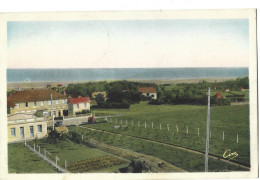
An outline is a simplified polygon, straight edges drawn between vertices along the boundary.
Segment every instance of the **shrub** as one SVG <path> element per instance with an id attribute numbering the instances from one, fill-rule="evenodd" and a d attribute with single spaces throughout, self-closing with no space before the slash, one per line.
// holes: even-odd
<path id="1" fill-rule="evenodd" d="M 43 117 L 43 111 L 41 110 L 37 110 L 34 115 L 37 117 Z"/>
<path id="2" fill-rule="evenodd" d="M 122 109 L 126 109 L 130 108 L 130 104 L 126 102 L 121 103 L 107 102 L 102 102 L 104 103 L 100 103 L 99 105 L 92 106 L 92 108 L 109 108 Z"/>

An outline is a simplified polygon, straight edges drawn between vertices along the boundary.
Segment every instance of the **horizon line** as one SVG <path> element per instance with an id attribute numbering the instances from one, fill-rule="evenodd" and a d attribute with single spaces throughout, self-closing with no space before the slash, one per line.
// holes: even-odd
<path id="1" fill-rule="evenodd" d="M 21 70 L 25 69 L 29 70 L 28 69 L 32 70 L 35 69 L 35 70 L 37 69 L 41 70 L 52 69 L 61 69 L 59 70 L 66 69 L 168 69 L 177 68 L 175 69 L 182 68 L 245 68 L 249 69 L 249 67 L 248 66 L 234 67 L 221 67 L 215 66 L 217 67 L 111 67 L 113 68 L 109 67 L 100 67 L 94 68 L 96 67 L 86 68 L 79 67 L 67 68 L 5 68 L 8 70 Z"/>

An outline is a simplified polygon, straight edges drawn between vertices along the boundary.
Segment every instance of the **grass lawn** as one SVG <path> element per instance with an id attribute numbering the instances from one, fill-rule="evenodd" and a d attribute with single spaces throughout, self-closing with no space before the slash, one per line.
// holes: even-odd
<path id="1" fill-rule="evenodd" d="M 86 125 L 89 127 L 106 130 L 131 135 L 157 140 L 186 147 L 204 152 L 205 148 L 206 123 L 207 113 L 207 106 L 181 105 L 149 105 L 145 102 L 141 102 L 140 104 L 136 104 L 131 106 L 130 110 L 101 109 L 92 110 L 97 113 L 108 114 L 123 114 L 123 117 L 111 118 L 113 123 L 103 123 L 91 125 Z M 211 122 L 210 126 L 211 131 L 210 148 L 210 153 L 215 155 L 222 156 L 227 149 L 231 149 L 232 152 L 237 152 L 239 156 L 232 160 L 250 165 L 250 155 L 249 116 L 249 105 L 242 105 L 240 106 L 217 106 L 211 107 Z M 126 119 L 128 123 L 128 129 L 115 129 L 114 125 L 119 125 L 122 119 L 122 124 L 126 124 Z M 169 124 L 169 132 L 167 128 L 167 124 Z M 145 121 L 147 126 L 146 128 L 144 127 Z M 224 132 L 224 142 L 223 139 L 223 130 Z M 160 122 L 162 128 L 160 131 Z M 237 141 L 237 133 L 238 135 L 238 144 Z M 151 126 L 153 121 L 153 129 Z M 188 127 L 188 135 L 187 132 L 187 125 Z M 132 120 L 134 125 L 132 127 Z M 198 133 L 198 127 L 199 129 L 199 136 Z M 140 125 L 138 126 L 138 120 Z"/>
<path id="2" fill-rule="evenodd" d="M 55 169 L 53 167 L 40 157 L 26 147 L 25 148 L 24 143 L 17 143 L 13 144 L 8 144 L 8 169 L 9 173 L 57 173 L 59 172 Z"/>
<path id="3" fill-rule="evenodd" d="M 122 148 L 127 149 L 144 154 L 160 158 L 174 165 L 187 171 L 194 172 L 200 172 L 204 171 L 204 155 L 199 154 L 195 154 L 190 152 L 174 148 L 169 146 L 163 145 L 156 143 L 130 137 L 126 136 L 113 134 L 109 134 L 102 132 L 95 131 L 80 127 L 74 126 L 69 127 L 70 131 L 75 131 L 81 134 L 84 134 L 85 137 L 90 137 L 104 143 Z M 209 159 L 209 171 L 241 171 L 245 170 L 236 166 L 227 164 L 218 160 L 213 159 Z"/>
<path id="4" fill-rule="evenodd" d="M 97 158 L 109 155 L 109 154 L 103 151 L 93 148 L 91 148 L 81 144 L 77 144 L 69 141 L 60 141 L 59 140 L 57 144 L 48 144 L 43 141 L 45 140 L 39 140 L 41 141 L 36 141 L 36 145 L 40 145 L 42 153 L 44 148 L 51 154 L 46 155 L 54 161 L 56 156 L 59 158 L 58 164 L 63 167 L 65 166 L 65 159 L 67 162 L 67 164 L 78 161 L 80 161 L 88 159 Z M 33 142 L 28 143 L 32 146 L 34 142 Z"/>

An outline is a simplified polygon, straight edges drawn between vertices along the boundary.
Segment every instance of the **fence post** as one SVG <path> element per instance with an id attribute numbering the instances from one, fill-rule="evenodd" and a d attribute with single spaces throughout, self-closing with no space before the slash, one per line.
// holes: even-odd
<path id="1" fill-rule="evenodd" d="M 188 133 L 188 125 L 187 127 L 187 135 Z"/>
<path id="2" fill-rule="evenodd" d="M 176 131 L 178 134 L 178 126 L 176 124 Z"/>
<path id="3" fill-rule="evenodd" d="M 153 121 L 152 123 L 152 129 L 153 127 Z"/>
<path id="4" fill-rule="evenodd" d="M 210 131 L 210 139 L 211 137 L 211 129 Z"/>
<path id="5" fill-rule="evenodd" d="M 138 122 L 138 128 L 139 126 L 139 120 Z"/>
<path id="6" fill-rule="evenodd" d="M 66 172 L 67 164 L 66 159 L 65 161 L 65 170 Z"/>
<path id="7" fill-rule="evenodd" d="M 224 140 L 224 130 L 223 132 L 223 142 Z"/>
<path id="8" fill-rule="evenodd" d="M 82 135 L 82 142 L 84 138 L 83 135 L 82 133 Z"/>
<path id="9" fill-rule="evenodd" d="M 122 118 L 120 122 L 122 125 Z"/>
<path id="10" fill-rule="evenodd" d="M 200 134 L 199 135 L 200 131 L 199 133 L 199 127 L 198 130 L 198 137 Z"/>
<path id="11" fill-rule="evenodd" d="M 167 128 L 169 132 L 169 124 L 167 124 Z"/>
<path id="12" fill-rule="evenodd" d="M 160 131 L 161 129 L 161 122 L 160 124 Z"/>
<path id="13" fill-rule="evenodd" d="M 26 146 L 26 141 L 25 139 L 24 145 Z"/>
<path id="14" fill-rule="evenodd" d="M 145 129 L 146 127 L 146 120 L 145 122 Z"/>
<path id="15" fill-rule="evenodd" d="M 237 135 L 237 144 L 238 142 L 238 133 Z"/>
<path id="16" fill-rule="evenodd" d="M 132 121 L 132 127 L 133 125 L 133 119 Z"/>
<path id="17" fill-rule="evenodd" d="M 56 155 L 56 165 L 57 167 L 57 162 L 59 159 Z"/>
<path id="18" fill-rule="evenodd" d="M 117 123 L 117 118 L 116 120 L 116 125 Z"/>
<path id="19" fill-rule="evenodd" d="M 35 150 L 35 142 L 34 144 L 34 152 Z"/>

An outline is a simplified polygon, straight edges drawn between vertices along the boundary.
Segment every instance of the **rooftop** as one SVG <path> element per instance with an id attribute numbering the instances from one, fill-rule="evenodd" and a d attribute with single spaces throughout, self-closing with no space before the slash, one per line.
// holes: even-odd
<path id="1" fill-rule="evenodd" d="M 28 89 L 30 90 L 17 91 L 7 97 L 7 105 L 13 107 L 15 103 L 21 103 L 38 101 L 42 101 L 51 100 L 51 95 L 52 93 L 53 100 L 64 99 L 68 99 L 64 95 L 57 92 L 51 89 Z"/>
<path id="2" fill-rule="evenodd" d="M 156 89 L 153 87 L 139 87 L 138 90 L 139 92 L 144 93 L 157 93 Z"/>
<path id="3" fill-rule="evenodd" d="M 68 101 L 72 104 L 86 103 L 90 103 L 91 102 L 89 98 L 90 97 L 80 97 L 78 98 L 69 98 Z"/>

